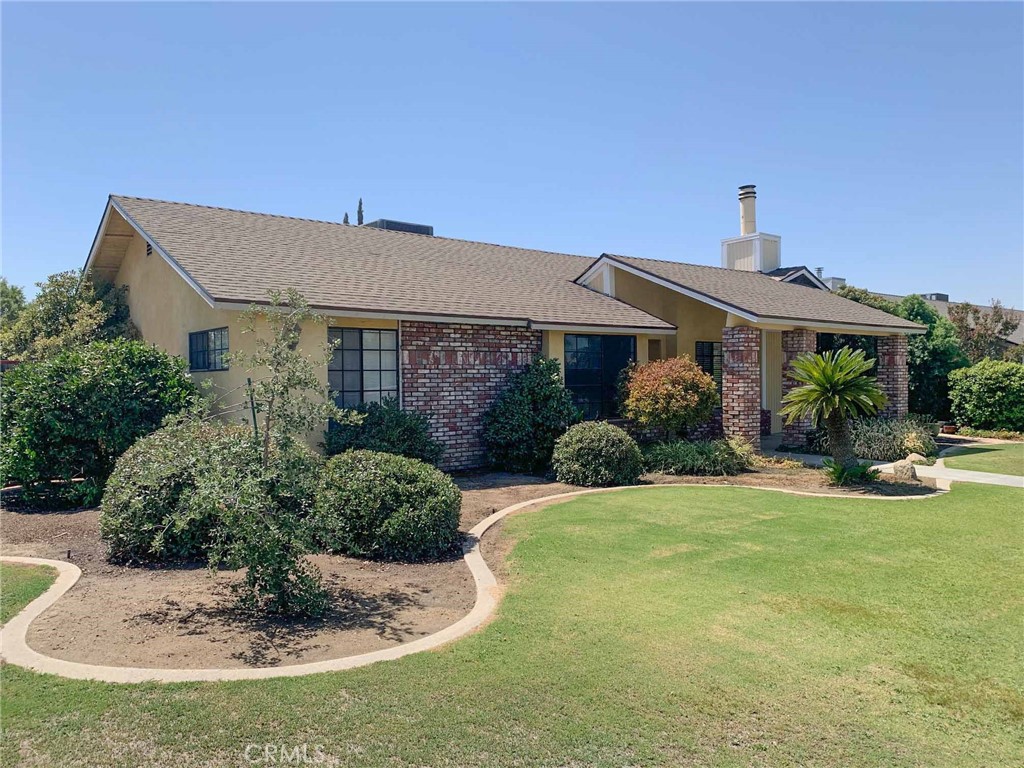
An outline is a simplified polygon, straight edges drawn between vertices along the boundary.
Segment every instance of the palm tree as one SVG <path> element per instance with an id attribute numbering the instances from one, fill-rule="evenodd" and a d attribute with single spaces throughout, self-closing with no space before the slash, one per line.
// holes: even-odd
<path id="1" fill-rule="evenodd" d="M 802 384 L 785 395 L 780 413 L 791 423 L 798 418 L 809 418 L 815 427 L 824 421 L 834 461 L 845 469 L 859 465 L 854 451 L 849 419 L 861 414 L 872 415 L 885 405 L 887 398 L 877 385 L 875 378 L 867 375 L 874 365 L 874 359 L 866 359 L 863 351 L 844 347 L 835 351 L 827 351 L 821 354 L 806 353 L 796 358 L 791 365 L 789 376 Z"/>

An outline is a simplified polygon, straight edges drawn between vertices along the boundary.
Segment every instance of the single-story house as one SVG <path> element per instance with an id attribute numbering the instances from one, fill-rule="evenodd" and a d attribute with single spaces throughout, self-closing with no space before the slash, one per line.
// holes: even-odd
<path id="1" fill-rule="evenodd" d="M 445 445 L 447 468 L 468 468 L 484 462 L 481 419 L 512 373 L 540 354 L 560 360 L 566 384 L 589 419 L 614 417 L 616 378 L 627 362 L 689 355 L 717 379 L 722 397 L 721 429 L 758 444 L 764 418 L 769 432 L 786 431 L 786 442 L 799 442 L 807 424 L 784 427 L 777 411 L 790 381 L 782 374 L 792 357 L 815 348 L 818 331 L 879 335 L 878 381 L 891 400 L 887 412 L 901 416 L 907 409 L 906 335 L 924 331 L 908 321 L 834 295 L 807 277 L 807 270 L 781 268 L 781 239 L 756 230 L 753 187 L 742 187 L 740 196 L 741 236 L 723 240 L 721 268 L 608 254 L 595 258 L 433 236 L 431 227 L 384 220 L 361 226 L 130 197 L 110 196 L 84 269 L 93 279 L 127 286 L 131 314 L 144 339 L 188 360 L 195 377 L 210 379 L 217 389 L 240 400 L 247 372 L 226 364 L 225 354 L 252 344 L 251 334 L 241 334 L 240 313 L 252 304 L 267 303 L 268 291 L 295 288 L 329 321 L 304 330 L 302 344 L 315 349 L 331 338 L 340 344 L 321 377 L 343 407 L 391 397 L 429 417 L 434 435 Z"/>

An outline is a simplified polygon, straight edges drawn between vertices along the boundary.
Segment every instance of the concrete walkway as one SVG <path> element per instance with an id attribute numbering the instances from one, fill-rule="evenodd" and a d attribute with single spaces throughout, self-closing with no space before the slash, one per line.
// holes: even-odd
<path id="1" fill-rule="evenodd" d="M 476 584 L 476 602 L 471 611 L 461 619 L 436 633 L 410 642 L 372 652 L 317 662 L 271 667 L 185 669 L 100 666 L 60 659 L 37 652 L 28 645 L 27 636 L 30 624 L 72 588 L 81 575 L 80 569 L 70 562 L 29 557 L 1 556 L 3 562 L 48 566 L 57 570 L 58 577 L 48 590 L 27 605 L 0 629 L 0 657 L 3 661 L 36 671 L 74 679 L 94 680 L 117 683 L 217 681 L 264 679 L 279 677 L 290 677 L 351 669 L 436 648 L 471 633 L 489 621 L 497 609 L 502 591 L 480 552 L 480 537 L 495 524 L 508 515 L 531 507 L 591 494 L 655 488 L 740 488 L 747 491 L 780 493 L 800 496 L 837 498 L 893 502 L 923 502 L 941 495 L 894 497 L 867 497 L 749 486 L 689 484 L 650 484 L 652 485 L 589 489 L 563 493 L 517 503 L 494 513 L 476 525 L 470 532 L 464 547 L 464 558 Z"/>
<path id="2" fill-rule="evenodd" d="M 959 445 L 942 450 L 934 466 L 914 465 L 918 478 L 930 478 L 947 483 L 954 482 L 967 482 L 1020 488 L 1024 488 L 1024 477 L 1019 476 L 949 468 L 945 466 L 943 457 L 957 450 Z M 821 467 L 825 456 L 808 454 L 788 453 L 765 449 L 765 455 L 796 460 L 813 467 Z M 893 474 L 893 462 L 870 461 L 871 465 L 886 474 Z M 989 443 L 1006 442 L 989 440 Z"/>

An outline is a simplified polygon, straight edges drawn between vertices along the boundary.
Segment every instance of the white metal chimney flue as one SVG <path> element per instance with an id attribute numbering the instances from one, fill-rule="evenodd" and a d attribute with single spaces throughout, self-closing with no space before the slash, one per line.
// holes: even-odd
<path id="1" fill-rule="evenodd" d="M 742 236 L 755 234 L 757 231 L 756 216 L 756 196 L 755 185 L 744 185 L 739 187 L 740 223 L 740 235 Z"/>

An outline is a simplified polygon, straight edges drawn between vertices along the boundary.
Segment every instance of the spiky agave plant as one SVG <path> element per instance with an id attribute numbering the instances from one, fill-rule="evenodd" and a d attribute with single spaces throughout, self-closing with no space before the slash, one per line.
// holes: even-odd
<path id="1" fill-rule="evenodd" d="M 849 468 L 857 465 L 849 419 L 862 414 L 872 415 L 886 404 L 887 398 L 878 386 L 875 378 L 867 375 L 874 365 L 874 359 L 866 359 L 864 351 L 844 347 L 836 351 L 827 351 L 821 354 L 806 353 L 793 360 L 788 376 L 802 384 L 785 395 L 780 412 L 790 423 L 798 418 L 810 418 L 814 426 L 825 424 L 833 457 L 838 466 Z"/>

